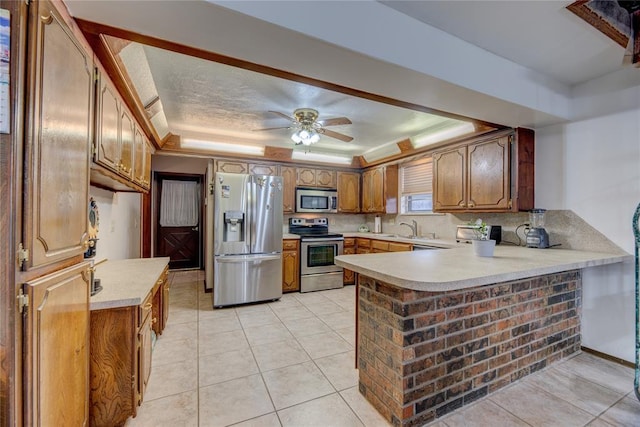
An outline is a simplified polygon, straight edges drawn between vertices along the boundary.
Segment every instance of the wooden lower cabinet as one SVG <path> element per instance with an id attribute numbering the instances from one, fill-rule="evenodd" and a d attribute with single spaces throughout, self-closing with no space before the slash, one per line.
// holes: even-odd
<path id="1" fill-rule="evenodd" d="M 129 417 L 136 416 L 137 408 L 142 402 L 151 372 L 152 360 L 152 333 L 161 334 L 168 315 L 168 306 L 169 284 L 167 278 L 168 270 L 166 269 L 151 289 L 148 295 L 140 305 L 94 310 L 90 311 L 90 380 L 89 413 L 91 426 L 106 426 L 123 425 Z"/>
<path id="2" fill-rule="evenodd" d="M 363 238 L 356 238 L 356 248 L 355 253 L 358 254 L 363 254 L 370 253 L 371 251 L 371 239 Z"/>
<path id="3" fill-rule="evenodd" d="M 356 253 L 355 238 L 345 238 L 344 241 L 343 254 L 347 255 Z M 347 269 L 343 269 L 343 285 L 351 285 L 355 284 L 355 272 Z"/>
<path id="4" fill-rule="evenodd" d="M 289 240 L 283 240 L 282 264 L 283 292 L 296 292 L 300 290 L 300 272 L 299 249 L 299 239 L 291 239 Z"/>

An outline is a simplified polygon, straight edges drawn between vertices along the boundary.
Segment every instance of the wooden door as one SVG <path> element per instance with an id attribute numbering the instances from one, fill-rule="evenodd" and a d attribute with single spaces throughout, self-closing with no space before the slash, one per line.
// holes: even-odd
<path id="1" fill-rule="evenodd" d="M 483 210 L 505 210 L 509 209 L 510 189 L 510 150 L 509 137 L 500 138 L 468 145 L 468 200 L 467 204 L 470 209 Z"/>
<path id="2" fill-rule="evenodd" d="M 467 203 L 466 199 L 467 189 L 467 154 L 466 147 L 460 147 L 433 154 L 433 211 L 450 211 L 463 210 L 467 209 Z"/>
<path id="3" fill-rule="evenodd" d="M 371 184 L 372 171 L 369 170 L 362 173 L 362 201 L 361 208 L 362 212 L 368 213 L 372 211 L 372 201 L 371 197 L 372 193 L 372 182 Z"/>
<path id="4" fill-rule="evenodd" d="M 295 213 L 295 197 L 296 175 L 296 168 L 283 166 L 282 165 L 280 173 L 283 179 L 283 213 Z"/>
<path id="5" fill-rule="evenodd" d="M 84 262 L 77 265 L 26 283 L 23 290 L 29 297 L 28 311 L 25 317 L 24 334 L 25 351 L 24 356 L 25 380 L 25 425 L 38 426 L 88 426 L 89 371 L 89 262 Z"/>
<path id="6" fill-rule="evenodd" d="M 97 103 L 96 120 L 97 125 L 96 134 L 96 144 L 95 161 L 100 164 L 114 171 L 118 171 L 119 161 L 119 132 L 120 110 L 120 102 L 115 90 L 109 83 L 107 78 L 103 78 L 101 74 L 100 79 Z"/>
<path id="7" fill-rule="evenodd" d="M 360 174 L 347 172 L 338 172 L 337 176 L 338 204 L 338 213 L 358 213 L 360 210 Z"/>
<path id="8" fill-rule="evenodd" d="M 177 227 L 167 226 L 163 227 L 160 223 L 160 215 L 162 199 L 162 183 L 166 180 L 181 180 L 202 183 L 202 176 L 198 175 L 168 174 L 158 174 L 158 195 L 157 199 L 156 212 L 158 212 L 157 219 L 156 247 L 155 256 L 160 257 L 170 257 L 170 261 L 169 265 L 170 269 L 200 268 L 202 259 L 202 212 L 200 212 L 200 220 L 196 226 Z M 204 204 L 201 195 L 200 203 L 201 211 Z"/>
<path id="9" fill-rule="evenodd" d="M 94 73 L 92 59 L 74 38 L 49 1 L 31 3 L 30 14 L 29 75 L 27 97 L 24 209 L 24 229 L 23 244 L 31 253 L 24 268 L 30 269 L 81 255 L 86 249 L 88 224 L 89 174 L 90 145 L 93 133 L 93 111 Z"/>
<path id="10" fill-rule="evenodd" d="M 123 106 L 121 110 L 120 121 L 120 159 L 119 170 L 120 174 L 131 180 L 133 177 L 133 151 L 135 135 L 134 130 L 134 122 L 130 112 Z"/>

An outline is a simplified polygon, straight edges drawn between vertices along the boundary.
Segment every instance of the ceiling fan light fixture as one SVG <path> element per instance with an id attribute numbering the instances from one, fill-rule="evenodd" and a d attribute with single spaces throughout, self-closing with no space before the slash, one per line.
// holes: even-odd
<path id="1" fill-rule="evenodd" d="M 320 140 L 320 136 L 318 132 L 312 127 L 307 126 L 303 126 L 302 128 L 295 131 L 291 136 L 292 141 L 297 145 L 302 144 L 307 146 L 315 143 Z"/>

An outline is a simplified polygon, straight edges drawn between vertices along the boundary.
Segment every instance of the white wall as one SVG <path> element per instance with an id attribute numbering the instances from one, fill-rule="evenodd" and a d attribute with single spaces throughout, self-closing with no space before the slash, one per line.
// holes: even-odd
<path id="1" fill-rule="evenodd" d="M 141 254 L 140 225 L 141 212 L 140 210 L 141 198 L 139 193 L 114 192 L 90 186 L 90 194 L 98 204 L 99 218 L 98 240 L 95 261 L 97 262 L 104 259 L 112 260 L 134 258 L 139 258 Z"/>
<path id="2" fill-rule="evenodd" d="M 632 229 L 632 217 L 640 198 L 640 106 L 636 108 L 536 130 L 536 206 L 552 209 L 570 209 L 631 255 L 634 250 L 634 241 Z M 583 346 L 630 361 L 635 361 L 635 295 L 634 266 L 631 262 L 626 264 L 586 269 L 583 275 L 583 297 L 582 320 Z"/>

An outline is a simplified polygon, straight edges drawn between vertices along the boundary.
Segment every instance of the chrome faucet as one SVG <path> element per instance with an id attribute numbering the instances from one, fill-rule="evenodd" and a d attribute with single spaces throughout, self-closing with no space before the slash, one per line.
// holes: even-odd
<path id="1" fill-rule="evenodd" d="M 406 222 L 402 222 L 398 225 L 404 225 L 408 226 L 411 230 L 412 231 L 412 235 L 408 238 L 416 238 L 417 236 L 417 229 L 418 225 L 416 221 L 414 220 L 412 220 L 412 224 L 404 223 Z"/>

